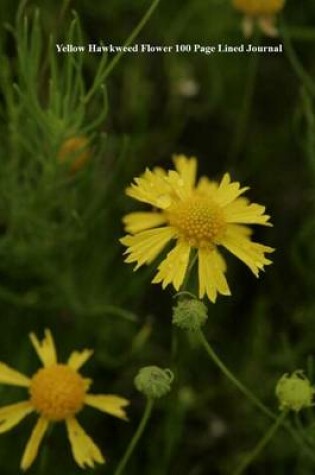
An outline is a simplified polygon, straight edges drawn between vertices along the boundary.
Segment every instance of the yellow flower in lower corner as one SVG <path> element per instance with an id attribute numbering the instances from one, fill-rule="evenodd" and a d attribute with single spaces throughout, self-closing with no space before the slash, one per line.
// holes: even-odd
<path id="1" fill-rule="evenodd" d="M 248 37 L 252 35 L 255 21 L 256 20 L 262 32 L 268 36 L 273 37 L 277 36 L 278 32 L 275 24 L 276 16 L 283 8 L 285 4 L 285 0 L 232 0 L 235 8 L 244 14 L 243 29 L 244 36 Z"/>
<path id="2" fill-rule="evenodd" d="M 92 381 L 83 377 L 78 371 L 92 354 L 92 350 L 75 351 L 71 354 L 66 364 L 58 363 L 54 341 L 49 330 L 45 330 L 45 339 L 40 342 L 34 334 L 30 334 L 31 341 L 43 365 L 30 379 L 0 361 L 0 383 L 25 387 L 29 390 L 29 399 L 25 401 L 0 408 L 0 433 L 4 433 L 14 427 L 26 416 L 35 411 L 39 417 L 24 451 L 20 467 L 24 470 L 29 468 L 35 459 L 46 431 L 50 423 L 65 421 L 73 456 L 76 462 L 81 468 L 94 467 L 94 463 L 105 463 L 104 457 L 96 445 L 83 429 L 75 417 L 83 408 L 85 404 L 116 417 L 126 420 L 126 414 L 123 408 L 129 404 L 127 400 L 115 395 L 95 395 L 87 393 Z"/>
<path id="3" fill-rule="evenodd" d="M 162 283 L 163 288 L 170 284 L 178 291 L 184 280 L 188 267 L 192 249 L 198 251 L 199 297 L 206 295 L 214 303 L 218 294 L 230 295 L 230 290 L 225 277 L 226 267 L 225 261 L 218 248 L 223 246 L 246 264 L 256 276 L 267 265 L 271 263 L 264 255 L 273 251 L 270 247 L 254 242 L 250 239 L 251 231 L 246 224 L 257 224 L 270 226 L 269 216 L 265 214 L 265 207 L 254 203 L 250 204 L 248 200 L 240 196 L 249 188 L 241 188 L 239 183 L 231 181 L 229 174 L 225 174 L 220 183 L 211 182 L 203 176 L 196 185 L 197 162 L 195 158 L 188 158 L 182 155 L 173 157 L 176 170 L 166 171 L 160 169 L 148 170 L 127 189 L 127 194 L 134 199 L 151 205 L 156 210 L 149 212 L 137 212 L 126 215 L 124 221 L 128 235 L 120 240 L 126 247 L 127 263 L 137 263 L 135 270 L 142 265 L 151 263 L 170 241 L 175 240 L 175 246 L 160 264 L 153 283 Z"/>

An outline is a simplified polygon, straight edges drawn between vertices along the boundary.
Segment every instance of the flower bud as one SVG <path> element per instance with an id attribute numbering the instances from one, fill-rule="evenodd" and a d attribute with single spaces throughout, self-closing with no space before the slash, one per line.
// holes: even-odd
<path id="1" fill-rule="evenodd" d="M 91 151 L 87 137 L 78 135 L 73 137 L 69 138 L 63 142 L 59 150 L 58 154 L 58 158 L 59 162 L 64 164 L 68 166 L 71 172 L 71 173 L 75 173 L 82 169 L 86 163 L 90 160 L 91 156 Z"/>
<path id="2" fill-rule="evenodd" d="M 280 405 L 280 410 L 292 410 L 297 412 L 304 408 L 313 406 L 312 401 L 315 391 L 307 377 L 306 377 L 301 369 L 291 374 L 284 374 L 277 383 L 276 390 L 276 396 L 278 397 Z"/>
<path id="3" fill-rule="evenodd" d="M 170 369 L 162 369 L 156 366 L 148 366 L 140 369 L 134 381 L 137 390 L 142 393 L 149 398 L 154 399 L 162 397 L 168 393 L 171 389 L 171 385 L 173 381 L 174 376 Z"/>
<path id="4" fill-rule="evenodd" d="M 207 308 L 204 303 L 200 300 L 193 298 L 179 300 L 177 304 L 173 309 L 173 313 L 172 320 L 173 324 L 185 330 L 192 331 L 196 331 L 200 329 L 205 323 L 208 317 Z"/>

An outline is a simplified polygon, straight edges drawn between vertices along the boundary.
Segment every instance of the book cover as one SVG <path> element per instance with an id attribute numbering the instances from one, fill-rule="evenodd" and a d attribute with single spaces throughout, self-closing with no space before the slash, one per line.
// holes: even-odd
<path id="1" fill-rule="evenodd" d="M 172 0 L 109 0 L 97 3 L 84 0 L 2 0 L 0 6 L 0 309 L 0 474 L 9 475 L 25 471 L 40 475 L 94 473 L 116 475 L 284 475 L 312 475 L 315 470 L 314 397 L 315 247 L 314 189 L 315 179 L 315 6 L 313 0 Z"/>

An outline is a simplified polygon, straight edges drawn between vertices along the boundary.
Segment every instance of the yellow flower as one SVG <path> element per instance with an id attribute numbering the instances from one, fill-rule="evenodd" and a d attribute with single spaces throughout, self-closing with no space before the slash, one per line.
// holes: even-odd
<path id="1" fill-rule="evenodd" d="M 273 37 L 277 36 L 278 32 L 275 23 L 276 16 L 283 8 L 286 0 L 232 0 L 235 8 L 244 14 L 243 27 L 243 32 L 246 37 L 252 36 L 255 19 L 262 32 L 268 36 Z"/>
<path id="2" fill-rule="evenodd" d="M 176 244 L 159 266 L 153 283 L 162 283 L 163 289 L 171 283 L 178 292 L 183 282 L 187 271 L 192 248 L 198 251 L 199 297 L 206 295 L 214 303 L 218 294 L 231 295 L 225 276 L 226 264 L 218 249 L 222 245 L 246 264 L 256 276 L 266 265 L 272 263 L 263 255 L 274 250 L 268 247 L 250 240 L 251 230 L 243 224 L 258 224 L 268 226 L 269 216 L 265 215 L 265 207 L 257 204 L 250 204 L 246 198 L 240 196 L 249 188 L 241 188 L 239 183 L 231 181 L 229 174 L 225 174 L 219 184 L 210 181 L 203 176 L 196 185 L 197 162 L 195 158 L 189 158 L 181 155 L 174 157 L 175 169 L 167 172 L 161 169 L 147 170 L 126 190 L 126 194 L 139 201 L 152 205 L 156 209 L 151 212 L 135 212 L 125 216 L 124 221 L 128 235 L 120 240 L 126 247 L 127 263 L 137 262 L 135 270 L 142 265 L 151 263 L 171 240 L 176 240 Z"/>
<path id="3" fill-rule="evenodd" d="M 124 407 L 130 403 L 125 399 L 115 395 L 95 395 L 87 393 L 92 381 L 83 377 L 78 371 L 82 366 L 92 355 L 92 351 L 86 349 L 80 352 L 74 351 L 70 356 L 66 364 L 58 363 L 54 341 L 50 331 L 46 329 L 44 339 L 40 342 L 34 334 L 30 334 L 31 341 L 43 365 L 30 379 L 0 361 L 0 383 L 25 387 L 29 390 L 29 399 L 25 401 L 0 408 L 0 433 L 4 433 L 14 427 L 26 416 L 35 411 L 39 417 L 24 451 L 20 467 L 24 470 L 29 468 L 35 459 L 45 433 L 50 423 L 65 421 L 73 456 L 77 464 L 82 468 L 86 466 L 93 467 L 96 462 L 101 463 L 105 461 L 99 449 L 82 428 L 75 416 L 83 409 L 84 405 L 88 405 L 119 418 L 127 420 Z"/>
<path id="4" fill-rule="evenodd" d="M 74 173 L 78 172 L 91 158 L 91 151 L 89 147 L 89 140 L 84 136 L 74 136 L 64 141 L 61 146 L 58 153 L 58 160 L 62 163 L 68 165 L 71 172 Z"/>

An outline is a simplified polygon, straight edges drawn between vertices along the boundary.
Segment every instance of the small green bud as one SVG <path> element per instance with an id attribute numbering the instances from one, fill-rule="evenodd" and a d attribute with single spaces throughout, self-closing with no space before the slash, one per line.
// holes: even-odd
<path id="1" fill-rule="evenodd" d="M 315 391 L 310 382 L 302 370 L 298 370 L 290 375 L 286 373 L 279 380 L 276 387 L 276 396 L 278 397 L 280 405 L 280 410 L 292 410 L 297 412 L 304 408 L 313 406 L 312 402 Z"/>
<path id="2" fill-rule="evenodd" d="M 173 381 L 174 376 L 170 369 L 162 369 L 156 366 L 148 366 L 140 369 L 134 381 L 137 390 L 142 393 L 149 398 L 153 399 L 162 397 L 168 393 L 171 389 L 171 385 Z"/>
<path id="3" fill-rule="evenodd" d="M 205 323 L 208 317 L 207 308 L 202 301 L 194 298 L 186 298 L 178 301 L 177 305 L 173 309 L 173 315 L 172 320 L 173 324 L 185 330 L 192 331 L 196 331 L 200 329 Z"/>

